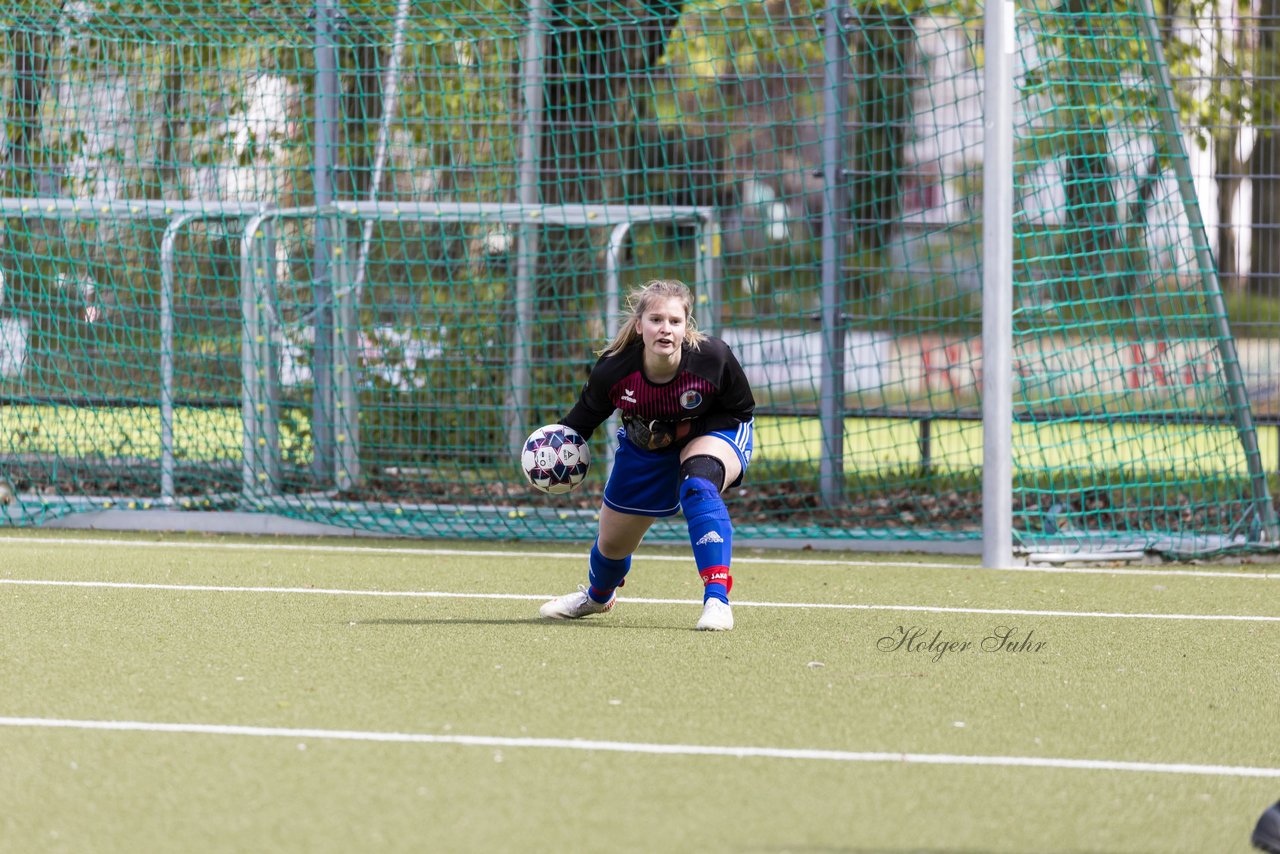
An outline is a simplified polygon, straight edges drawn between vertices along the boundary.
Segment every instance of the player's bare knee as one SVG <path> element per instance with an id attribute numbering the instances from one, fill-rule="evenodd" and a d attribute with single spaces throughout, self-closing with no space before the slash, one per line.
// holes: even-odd
<path id="1" fill-rule="evenodd" d="M 602 534 L 597 538 L 597 547 L 601 554 L 610 559 L 616 560 L 626 558 L 635 551 L 635 547 L 631 544 L 629 540 L 620 540 L 608 538 Z"/>
<path id="2" fill-rule="evenodd" d="M 597 541 L 597 547 L 603 555 L 611 559 L 621 559 L 630 555 L 636 550 L 652 522 L 653 518 L 619 513 L 605 506 L 601 512 Z"/>

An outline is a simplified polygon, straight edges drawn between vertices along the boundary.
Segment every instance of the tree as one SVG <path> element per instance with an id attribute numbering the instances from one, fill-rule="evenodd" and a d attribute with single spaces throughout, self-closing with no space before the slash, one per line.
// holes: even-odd
<path id="1" fill-rule="evenodd" d="M 1226 4 L 1213 0 L 1165 0 L 1159 17 L 1164 50 L 1174 81 L 1186 81 L 1186 85 L 1175 85 L 1174 94 L 1187 133 L 1203 148 L 1212 148 L 1213 175 L 1217 190 L 1216 260 L 1219 280 L 1224 290 L 1235 290 L 1247 286 L 1240 275 L 1236 207 L 1247 166 L 1239 151 L 1243 129 L 1253 123 L 1254 102 L 1248 77 L 1254 54 L 1252 34 L 1243 28 L 1240 13 L 1252 0 L 1233 0 Z"/>
<path id="2" fill-rule="evenodd" d="M 52 166 L 39 150 L 41 134 L 41 119 L 48 91 L 50 61 L 57 44 L 57 25 L 65 0 L 55 7 L 17 18 L 8 32 L 12 60 L 13 86 L 4 121 L 7 132 L 0 153 L 0 193 L 9 196 L 36 195 L 40 193 L 39 168 Z M 31 251 L 34 244 L 44 237 L 42 227 L 7 229 L 6 247 L 14 262 L 5 265 L 10 273 L 9 302 L 26 306 L 46 299 L 41 294 L 41 283 L 52 278 L 47 262 L 41 260 L 41 253 Z"/>
<path id="3" fill-rule="evenodd" d="M 852 220 L 853 249 L 864 256 L 856 267 L 886 269 L 888 265 L 885 253 L 900 204 L 906 144 L 911 120 L 911 85 L 908 71 L 913 63 L 914 36 L 909 13 L 898 3 L 877 3 L 859 11 L 849 32 L 854 71 L 849 112 L 854 124 L 847 154 L 854 168 L 848 191 Z M 870 295 L 873 283 L 868 276 L 861 274 L 850 277 L 850 296 L 856 300 Z"/>
<path id="4" fill-rule="evenodd" d="M 539 197 L 544 204 L 555 205 L 577 203 L 616 204 L 626 201 L 625 177 L 640 135 L 636 105 L 644 90 L 636 84 L 655 66 L 684 10 L 684 0 L 551 0 L 548 9 L 550 29 L 545 52 L 544 127 L 540 144 Z M 581 315 L 559 319 L 540 330 L 537 361 L 545 364 L 562 351 L 565 340 L 577 338 L 598 289 L 596 237 L 589 228 L 547 226 L 542 231 L 539 254 L 544 274 L 539 276 L 537 299 L 555 301 L 559 311 L 575 306 Z"/>
<path id="5" fill-rule="evenodd" d="M 1280 0 L 1259 0 L 1256 34 L 1256 53 L 1252 92 L 1255 138 L 1248 171 L 1252 189 L 1250 217 L 1251 234 L 1249 292 L 1274 296 L 1280 281 Z"/>
<path id="6" fill-rule="evenodd" d="M 1245 164 L 1239 152 L 1241 132 L 1247 117 L 1247 96 L 1242 64 L 1247 54 L 1247 45 L 1241 32 L 1233 26 L 1238 21 L 1232 8 L 1225 17 L 1218 4 L 1212 4 L 1206 12 L 1211 25 L 1213 81 L 1198 104 L 1200 134 L 1213 139 L 1214 177 L 1217 187 L 1217 264 L 1220 281 L 1224 290 L 1236 290 L 1241 286 L 1238 253 L 1238 237 L 1234 211 L 1242 184 Z M 1165 44 L 1173 44 L 1173 39 L 1167 39 Z"/>
<path id="7" fill-rule="evenodd" d="M 1104 55 L 1093 34 L 1104 27 L 1114 9 L 1108 0 L 1064 0 L 1060 8 L 1067 30 L 1062 36 L 1064 76 L 1062 82 L 1065 151 L 1063 167 L 1065 253 L 1074 260 L 1068 275 L 1079 282 L 1086 298 L 1111 295 L 1116 264 L 1115 250 L 1119 244 L 1119 210 L 1115 196 L 1116 173 L 1108 139 L 1108 114 L 1115 108 L 1120 67 Z"/>
<path id="8" fill-rule="evenodd" d="M 662 55 L 670 33 L 683 12 L 684 0 L 612 0 L 604 3 L 579 0 L 552 0 L 549 11 L 551 31 L 546 53 L 545 132 L 541 151 L 542 165 L 541 185 L 543 202 L 550 204 L 581 202 L 607 203 L 622 201 L 626 156 L 636 142 L 635 102 L 644 90 L 633 84 L 650 71 Z"/>
<path id="9" fill-rule="evenodd" d="M 38 159 L 36 149 L 40 131 L 40 118 L 45 94 L 51 50 L 56 38 L 53 27 L 38 27 L 34 21 L 26 24 L 20 23 L 12 29 L 13 53 L 13 88 L 5 123 L 10 127 L 3 159 L 6 174 L 4 184 L 10 195 L 16 195 L 15 190 L 31 191 L 36 188 L 35 171 Z"/>

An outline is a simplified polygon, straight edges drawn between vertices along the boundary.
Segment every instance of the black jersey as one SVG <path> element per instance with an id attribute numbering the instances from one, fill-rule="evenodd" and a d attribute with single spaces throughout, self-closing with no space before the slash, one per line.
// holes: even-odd
<path id="1" fill-rule="evenodd" d="M 638 341 L 616 354 L 601 357 L 592 370 L 575 407 L 560 421 L 586 438 L 617 409 L 620 413 L 629 440 L 647 450 L 679 449 L 696 437 L 714 431 L 732 429 L 752 419 L 755 402 L 744 371 L 729 347 L 720 339 L 707 337 L 695 351 L 686 343 L 682 349 L 680 369 L 672 379 L 660 384 L 649 381 L 642 371 L 644 344 Z"/>

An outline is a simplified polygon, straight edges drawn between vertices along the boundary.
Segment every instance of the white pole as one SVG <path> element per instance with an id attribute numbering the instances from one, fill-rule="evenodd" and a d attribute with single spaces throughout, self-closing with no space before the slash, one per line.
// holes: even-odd
<path id="1" fill-rule="evenodd" d="M 1015 3 L 1011 0 L 987 0 L 984 12 L 985 69 L 984 82 L 982 364 L 983 466 L 983 566 L 990 568 L 1012 567 L 1012 425 L 1013 191 L 1013 102 L 1012 67 L 1016 44 Z"/>

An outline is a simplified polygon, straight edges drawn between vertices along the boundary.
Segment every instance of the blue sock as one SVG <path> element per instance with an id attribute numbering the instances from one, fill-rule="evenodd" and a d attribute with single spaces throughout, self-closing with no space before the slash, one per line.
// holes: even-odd
<path id="1" fill-rule="evenodd" d="M 704 582 L 704 600 L 715 598 L 727 603 L 732 584 L 730 569 L 732 546 L 732 526 L 725 503 L 712 482 L 700 477 L 691 477 L 684 480 L 680 489 L 680 503 L 687 522 L 690 539 L 696 564 Z"/>
<path id="2" fill-rule="evenodd" d="M 589 561 L 589 585 L 588 596 L 597 603 L 607 602 L 617 587 L 622 586 L 631 564 L 631 556 L 620 559 L 612 559 L 605 556 L 598 550 L 598 540 L 592 546 Z"/>

